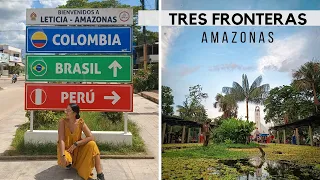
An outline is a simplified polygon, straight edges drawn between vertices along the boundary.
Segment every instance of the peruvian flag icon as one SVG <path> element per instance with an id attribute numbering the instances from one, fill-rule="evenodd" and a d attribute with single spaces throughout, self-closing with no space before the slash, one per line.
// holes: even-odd
<path id="1" fill-rule="evenodd" d="M 30 95 L 30 99 L 32 103 L 36 105 L 40 105 L 44 104 L 47 98 L 46 92 L 42 89 L 34 89 L 31 93 Z"/>

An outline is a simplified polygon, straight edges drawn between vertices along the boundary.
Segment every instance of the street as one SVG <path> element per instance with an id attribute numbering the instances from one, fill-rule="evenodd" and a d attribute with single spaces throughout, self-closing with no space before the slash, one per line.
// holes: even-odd
<path id="1" fill-rule="evenodd" d="M 134 95 L 134 112 L 129 114 L 129 119 L 137 123 L 140 129 L 140 134 L 146 144 L 148 155 L 152 155 L 156 159 L 102 159 L 102 166 L 106 179 L 158 179 L 158 159 L 158 105 L 137 95 Z M 24 109 L 24 81 L 21 81 L 22 77 L 18 78 L 18 83 L 12 84 L 10 78 L 4 79 L 3 76 L 0 80 L 0 87 L 5 88 L 0 91 L 0 138 L 1 142 L 0 149 L 0 153 L 2 153 L 9 148 L 15 133 L 17 127 L 21 124 L 27 122 Z M 45 180 L 49 179 L 68 180 L 76 180 L 81 179 L 77 174 L 75 170 L 66 170 L 57 166 L 56 160 L 49 160 L 45 161 L 0 161 L 0 179 L 13 180 Z M 95 168 L 93 169 L 94 179 L 96 176 Z"/>

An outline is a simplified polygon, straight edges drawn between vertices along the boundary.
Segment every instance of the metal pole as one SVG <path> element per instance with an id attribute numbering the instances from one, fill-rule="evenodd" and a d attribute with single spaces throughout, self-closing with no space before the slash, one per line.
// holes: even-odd
<path id="1" fill-rule="evenodd" d="M 127 123 L 128 117 L 128 113 L 125 112 L 124 115 L 124 134 L 127 134 Z"/>
<path id="2" fill-rule="evenodd" d="M 160 1 L 156 0 L 155 1 L 156 10 L 159 10 L 159 2 Z"/>
<path id="3" fill-rule="evenodd" d="M 144 69 L 146 72 L 147 68 L 147 49 L 146 34 L 146 28 L 144 25 L 143 27 L 144 43 L 144 49 L 143 47 L 144 55 Z M 140 0 L 140 1 L 142 5 L 142 10 L 145 10 L 145 0 Z"/>
<path id="4" fill-rule="evenodd" d="M 30 132 L 33 132 L 33 125 L 34 115 L 34 111 L 31 111 L 30 114 Z"/>

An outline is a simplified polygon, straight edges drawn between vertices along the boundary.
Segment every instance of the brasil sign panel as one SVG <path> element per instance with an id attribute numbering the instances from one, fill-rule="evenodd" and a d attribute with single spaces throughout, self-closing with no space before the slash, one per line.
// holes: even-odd
<path id="1" fill-rule="evenodd" d="M 26 26 L 26 53 L 132 53 L 132 27 L 75 27 L 67 26 L 69 27 L 51 26 Z"/>
<path id="2" fill-rule="evenodd" d="M 133 86 L 128 84 L 80 84 L 59 84 L 37 83 L 25 83 L 25 110 L 65 110 L 69 103 L 77 103 L 82 111 L 98 111 L 121 112 L 133 112 Z"/>
<path id="3" fill-rule="evenodd" d="M 51 82 L 55 81 L 78 82 L 132 82 L 132 61 L 131 56 L 67 56 L 59 55 L 61 56 L 41 55 L 26 55 L 26 65 L 27 69 L 26 80 L 29 81 L 46 81 Z"/>
<path id="4" fill-rule="evenodd" d="M 133 8 L 82 8 L 68 9 L 46 8 L 40 8 L 36 9 L 26 9 L 26 25 L 133 25 Z"/>

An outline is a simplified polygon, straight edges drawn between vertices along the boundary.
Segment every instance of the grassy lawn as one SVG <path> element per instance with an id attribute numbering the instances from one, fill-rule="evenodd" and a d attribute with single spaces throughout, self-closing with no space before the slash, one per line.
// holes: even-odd
<path id="1" fill-rule="evenodd" d="M 241 144 L 211 144 L 207 147 L 203 147 L 202 144 L 168 144 L 163 147 L 170 147 L 173 149 L 167 150 L 162 155 L 162 177 L 165 179 L 197 179 L 201 178 L 208 179 L 234 179 L 241 175 L 236 168 L 232 168 L 228 166 L 218 162 L 218 160 L 227 159 L 240 159 L 245 158 L 250 156 L 250 154 L 244 151 L 237 151 L 229 150 L 228 147 L 243 148 L 251 148 L 257 146 L 256 144 L 243 145 Z M 245 166 L 239 166 L 240 171 L 253 171 L 253 168 L 249 169 Z M 175 149 L 172 147 L 188 147 L 184 149 Z"/>
<path id="2" fill-rule="evenodd" d="M 11 145 L 16 149 L 8 151 L 7 155 L 56 155 L 57 148 L 57 144 L 38 144 L 40 145 L 32 144 L 24 144 L 24 134 L 29 128 L 29 122 L 19 127 L 16 132 L 15 137 Z M 128 120 L 128 131 L 133 134 L 132 141 L 133 145 L 132 146 L 109 144 L 103 144 L 97 143 L 99 149 L 103 155 L 122 155 L 145 154 L 145 145 L 140 135 L 139 134 L 139 130 L 136 124 Z M 82 112 L 81 116 L 91 131 L 123 131 L 124 125 L 124 121 L 122 120 L 116 123 L 113 123 L 100 113 L 94 112 Z M 53 123 L 55 124 L 38 127 L 37 130 L 57 130 L 58 123 Z M 59 117 L 56 121 L 58 122 Z"/>
<path id="3" fill-rule="evenodd" d="M 236 160 L 262 156 L 258 148 L 256 148 L 259 144 L 252 143 L 247 145 L 239 144 L 211 144 L 207 147 L 203 147 L 202 144 L 173 144 L 163 145 L 163 147 L 171 148 L 162 153 L 162 175 L 163 179 L 214 179 L 236 179 L 245 174 L 243 173 L 254 173 L 256 168 L 239 163 L 234 164 L 234 166 L 229 166 L 221 162 L 221 160 Z M 270 144 L 262 146 L 264 151 L 265 151 L 267 160 L 287 160 L 301 165 L 305 165 L 307 164 L 312 165 L 320 170 L 320 148 L 316 147 L 291 145 L 276 144 Z M 279 150 L 283 154 L 276 154 Z"/>
<path id="4" fill-rule="evenodd" d="M 300 164 L 308 164 L 313 165 L 320 164 L 320 148 L 318 147 L 314 147 L 302 145 L 280 144 L 268 144 L 267 146 L 262 149 L 264 150 L 266 154 L 266 158 L 270 160 L 286 160 L 294 162 Z M 229 150 L 240 152 L 245 152 L 250 154 L 250 156 L 255 156 L 260 155 L 260 153 L 258 149 L 254 148 L 255 149 L 231 149 Z M 275 152 L 279 151 L 283 153 L 282 154 L 278 154 Z"/>

